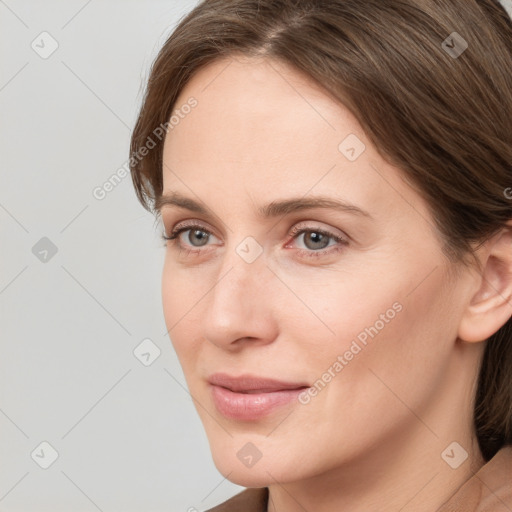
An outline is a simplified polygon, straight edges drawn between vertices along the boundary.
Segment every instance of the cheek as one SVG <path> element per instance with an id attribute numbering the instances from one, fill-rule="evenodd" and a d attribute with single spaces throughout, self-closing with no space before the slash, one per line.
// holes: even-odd
<path id="1" fill-rule="evenodd" d="M 286 307 L 295 321 L 286 327 L 292 327 L 296 332 L 294 339 L 300 340 L 305 350 L 325 364 L 327 356 L 332 360 L 349 349 L 353 341 L 357 341 L 362 348 L 370 346 L 371 340 L 381 338 L 390 331 L 393 324 L 400 324 L 404 308 L 405 282 L 389 277 L 380 277 L 357 271 L 322 273 L 317 271 L 316 276 L 306 277 L 302 274 L 295 277 L 293 281 L 289 281 L 297 299 L 289 296 Z"/>
<path id="2" fill-rule="evenodd" d="M 200 337 L 198 335 L 199 319 L 194 316 L 197 312 L 199 303 L 205 292 L 198 286 L 194 286 L 194 281 L 188 272 L 178 269 L 167 260 L 171 259 L 166 256 L 162 276 L 162 305 L 164 318 L 168 335 L 180 362 L 184 366 L 189 366 L 189 362 L 197 352 Z"/>
<path id="3" fill-rule="evenodd" d="M 335 307 L 324 308 L 322 319 L 336 332 L 320 344 L 317 334 L 317 349 L 309 348 L 311 368 L 317 369 L 312 377 L 318 385 L 318 406 L 327 408 L 340 418 L 352 411 L 352 417 L 361 420 L 360 427 L 379 410 L 392 423 L 400 416 L 407 413 L 404 403 L 414 410 L 420 411 L 443 382 L 443 377 L 456 334 L 457 313 L 451 305 L 450 296 L 443 284 L 445 280 L 440 271 L 423 282 L 416 289 L 412 279 L 380 279 L 380 286 L 371 285 L 370 281 L 360 283 L 359 292 L 346 290 L 335 292 L 331 302 Z M 361 291 L 366 285 L 366 299 L 362 300 Z M 309 322 L 309 331 L 313 332 L 313 323 Z"/>
<path id="4" fill-rule="evenodd" d="M 298 300 L 294 311 L 293 338 L 300 341 L 310 363 L 310 377 L 320 378 L 323 372 L 339 362 L 332 370 L 337 373 L 351 373 L 372 368 L 378 376 L 381 372 L 389 382 L 404 383 L 406 375 L 414 381 L 414 376 L 432 376 L 439 372 L 443 361 L 447 358 L 450 346 L 456 334 L 457 314 L 452 305 L 441 266 L 430 275 L 420 263 L 414 268 L 406 268 L 395 263 L 392 269 L 382 268 L 378 276 L 356 271 L 317 280 L 315 288 L 303 276 L 297 277 L 292 286 L 296 294 L 309 308 L 303 307 Z M 376 377 L 370 375 L 377 385 L 381 385 Z"/>

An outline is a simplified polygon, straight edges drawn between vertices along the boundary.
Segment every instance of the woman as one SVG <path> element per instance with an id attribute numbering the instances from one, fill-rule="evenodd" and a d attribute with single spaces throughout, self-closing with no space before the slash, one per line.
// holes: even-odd
<path id="1" fill-rule="evenodd" d="M 131 171 L 137 195 L 144 206 L 162 220 L 167 247 L 162 282 L 164 314 L 169 333 L 206 432 L 217 468 L 230 481 L 249 488 L 213 510 L 218 511 L 369 511 L 392 512 L 505 511 L 512 509 L 512 24 L 503 6 L 494 0 L 206 0 L 180 21 L 156 58 L 131 144 Z"/>

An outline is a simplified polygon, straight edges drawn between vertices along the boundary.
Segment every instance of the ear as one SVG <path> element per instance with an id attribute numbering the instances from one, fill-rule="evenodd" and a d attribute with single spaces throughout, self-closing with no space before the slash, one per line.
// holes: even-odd
<path id="1" fill-rule="evenodd" d="M 512 317 L 512 221 L 509 221 L 503 229 L 484 243 L 478 250 L 481 254 L 482 271 L 477 275 L 476 291 L 471 298 L 459 325 L 458 337 L 462 340 L 468 342 L 477 342 L 486 340 L 501 328 Z"/>

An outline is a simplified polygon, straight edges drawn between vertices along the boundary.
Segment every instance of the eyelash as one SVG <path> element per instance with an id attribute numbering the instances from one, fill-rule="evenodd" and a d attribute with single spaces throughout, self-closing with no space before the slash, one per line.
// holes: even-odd
<path id="1" fill-rule="evenodd" d="M 315 228 L 306 228 L 299 226 L 295 226 L 290 232 L 288 236 L 295 238 L 302 233 L 317 233 L 327 237 L 333 240 L 340 245 L 329 249 L 325 248 L 316 251 L 304 249 L 296 249 L 299 254 L 308 258 L 317 258 L 325 256 L 332 253 L 342 251 L 347 244 L 348 246 L 348 241 L 326 230 Z M 207 234 L 207 237 L 214 234 L 199 224 L 189 224 L 174 229 L 168 237 L 164 231 L 160 234 L 165 243 L 169 241 L 172 242 L 173 246 L 179 249 L 180 253 L 183 252 L 187 255 L 196 255 L 205 251 L 202 249 L 190 249 L 182 245 L 179 240 L 179 235 L 183 232 L 191 230 L 199 230 Z"/>

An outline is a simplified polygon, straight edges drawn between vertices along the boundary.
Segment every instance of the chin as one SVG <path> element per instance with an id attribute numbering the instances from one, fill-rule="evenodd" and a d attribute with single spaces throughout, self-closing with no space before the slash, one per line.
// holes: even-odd
<path id="1" fill-rule="evenodd" d="M 265 470 L 247 469 L 243 470 L 241 469 L 233 470 L 233 468 L 227 468 L 226 472 L 220 470 L 220 469 L 217 465 L 217 468 L 224 477 L 231 482 L 237 485 L 244 487 L 256 488 L 263 487 L 267 487 L 279 479 L 273 479 Z M 270 469 L 270 474 L 273 474 Z"/>
<path id="2" fill-rule="evenodd" d="M 296 463 L 274 453 L 262 453 L 260 458 L 251 465 L 250 458 L 245 464 L 243 461 L 245 452 L 250 454 L 251 450 L 246 448 L 246 452 L 241 451 L 248 444 L 244 441 L 240 443 L 236 442 L 229 446 L 217 446 L 212 448 L 212 455 L 214 463 L 219 472 L 227 479 L 233 483 L 245 487 L 266 487 L 277 482 L 284 483 L 303 477 Z"/>

